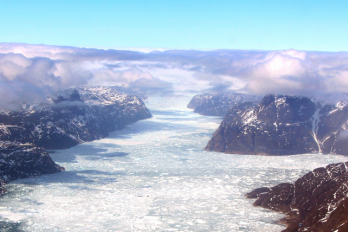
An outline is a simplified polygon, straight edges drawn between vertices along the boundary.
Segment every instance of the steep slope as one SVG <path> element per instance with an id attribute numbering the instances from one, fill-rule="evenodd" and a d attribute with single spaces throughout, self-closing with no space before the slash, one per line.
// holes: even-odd
<path id="1" fill-rule="evenodd" d="M 195 113 L 198 113 L 202 115 L 211 116 L 225 116 L 228 110 L 234 107 L 234 105 L 238 103 L 249 102 L 253 102 L 256 104 L 261 100 L 260 96 L 238 93 L 210 94 L 206 93 L 204 94 L 200 94 L 193 97 L 187 106 L 188 108 L 193 109 Z"/>
<path id="2" fill-rule="evenodd" d="M 2 186 L 6 183 L 13 180 L 36 176 L 44 174 L 50 174 L 59 172 L 65 169 L 54 163 L 46 151 L 42 148 L 37 147 L 30 144 L 22 144 L 15 142 L 6 142 L 0 141 L 0 195 L 4 193 L 6 189 Z"/>
<path id="3" fill-rule="evenodd" d="M 324 168 L 318 168 L 298 179 L 294 184 L 284 183 L 278 185 L 271 188 L 259 188 L 245 195 L 249 198 L 257 198 L 253 206 L 259 206 L 273 210 L 282 212 L 288 215 L 281 221 L 288 226 L 284 232 L 302 231 L 323 232 L 333 231 L 338 232 L 344 232 L 348 231 L 348 166 L 348 162 L 344 163 L 332 164 Z"/>
<path id="4" fill-rule="evenodd" d="M 244 108 L 238 104 L 230 111 L 227 114 L 220 126 L 211 139 L 205 149 L 228 153 L 241 154 L 272 155 L 286 155 L 316 152 L 331 153 L 348 155 L 348 107 L 346 102 L 342 101 L 335 104 L 330 103 L 325 104 L 307 97 L 299 96 L 287 96 L 270 94 L 265 96 L 257 106 Z M 234 111 L 238 111 L 237 115 Z"/>
<path id="5" fill-rule="evenodd" d="M 49 103 L 23 104 L 21 110 L 17 111 L 0 110 L 0 139 L 8 141 L 16 141 L 24 143 L 29 142 L 45 148 L 53 149 L 68 148 L 80 143 L 97 139 L 107 136 L 109 132 L 122 128 L 126 125 L 142 119 L 150 118 L 151 114 L 139 97 L 126 93 L 119 88 L 115 87 L 87 87 L 83 88 L 71 89 L 60 92 L 56 97 L 49 99 Z"/>

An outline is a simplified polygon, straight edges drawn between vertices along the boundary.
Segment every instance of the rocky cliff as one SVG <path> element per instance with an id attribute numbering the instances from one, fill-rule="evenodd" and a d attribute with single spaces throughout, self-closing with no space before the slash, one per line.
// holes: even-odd
<path id="1" fill-rule="evenodd" d="M 344 163 L 332 164 L 324 168 L 318 168 L 298 179 L 294 184 L 288 183 L 283 183 L 270 188 L 265 187 L 257 189 L 245 195 L 249 198 L 257 198 L 254 205 L 285 213 L 287 214 L 287 218 L 280 220 L 288 226 L 283 232 L 303 231 L 320 232 L 336 231 L 334 232 L 348 232 L 348 168 L 348 162 Z"/>
<path id="2" fill-rule="evenodd" d="M 12 180 L 20 179 L 30 177 L 32 177 L 44 174 L 50 174 L 59 172 L 65 169 L 54 163 L 46 151 L 42 148 L 37 147 L 32 144 L 22 144 L 15 142 L 8 142 L 0 141 L 0 195 L 5 192 L 4 184 Z"/>
<path id="3" fill-rule="evenodd" d="M 216 94 L 212 94 L 204 93 L 206 94 L 201 94 L 194 96 L 187 106 L 188 108 L 193 109 L 195 113 L 198 113 L 202 115 L 211 116 L 225 116 L 228 110 L 234 107 L 235 104 L 246 102 L 253 102 L 256 104 L 261 100 L 260 96 L 251 95 L 239 93 L 230 93 Z"/>
<path id="4" fill-rule="evenodd" d="M 234 154 L 278 155 L 285 155 L 309 153 L 315 152 L 330 153 L 348 155 L 348 106 L 346 101 L 339 101 L 335 103 L 325 103 L 307 97 L 299 96 L 287 96 L 270 94 L 265 96 L 258 105 L 254 106 L 252 104 L 246 105 L 244 103 L 235 105 L 226 115 L 220 126 L 211 139 L 205 149 Z"/>
<path id="5" fill-rule="evenodd" d="M 126 125 L 146 118 L 150 118 L 151 114 L 139 97 L 130 94 L 117 87 L 87 87 L 81 88 L 71 89 L 60 92 L 57 96 L 50 98 L 47 103 L 27 104 L 22 104 L 20 110 L 16 111 L 0 110 L 0 140 L 13 141 L 24 143 L 33 143 L 38 146 L 50 149 L 55 149 L 68 148 L 80 143 L 97 139 L 107 136 L 109 132 L 122 128 Z"/>

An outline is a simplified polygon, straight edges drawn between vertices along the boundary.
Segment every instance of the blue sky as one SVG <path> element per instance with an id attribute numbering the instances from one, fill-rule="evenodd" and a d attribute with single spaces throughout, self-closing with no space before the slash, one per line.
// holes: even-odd
<path id="1" fill-rule="evenodd" d="M 64 1 L 20 1 L 16 0 L 8 1 L 0 0 L 0 42 L 19 42 L 35 44 L 64 45 L 82 47 L 113 48 L 161 48 L 209 50 L 214 49 L 251 49 L 272 50 L 292 48 L 302 50 L 331 51 L 348 51 L 348 1 L 279 1 L 237 1 L 217 0 L 211 1 L 199 0 L 135 0 L 113 1 Z"/>

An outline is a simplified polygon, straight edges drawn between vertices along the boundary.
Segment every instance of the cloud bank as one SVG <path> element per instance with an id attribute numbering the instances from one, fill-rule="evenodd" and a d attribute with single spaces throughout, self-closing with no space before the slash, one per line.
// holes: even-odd
<path id="1" fill-rule="evenodd" d="M 154 51 L 146 53 L 135 51 L 109 50 L 55 46 L 8 43 L 0 43 L 0 95 L 2 99 L 0 103 L 0 108 L 8 108 L 20 101 L 44 101 L 47 96 L 66 88 L 90 85 L 116 85 L 125 84 L 149 93 L 158 93 L 162 94 L 171 93 L 181 88 L 187 91 L 201 91 L 216 92 L 227 91 L 232 89 L 253 94 L 265 94 L 269 93 L 314 95 L 335 92 L 347 92 L 348 86 L 348 52 L 312 52 L 292 50 L 274 51 L 228 50 L 203 51 L 183 50 Z"/>

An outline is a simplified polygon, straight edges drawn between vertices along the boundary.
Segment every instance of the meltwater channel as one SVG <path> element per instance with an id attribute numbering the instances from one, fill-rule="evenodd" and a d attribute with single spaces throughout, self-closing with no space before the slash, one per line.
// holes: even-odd
<path id="1" fill-rule="evenodd" d="M 286 227 L 277 223 L 283 215 L 264 209 L 252 206 L 253 200 L 249 200 L 244 197 L 245 193 L 261 186 L 272 186 L 282 182 L 291 182 L 312 169 L 332 163 L 346 161 L 347 157 L 341 156 L 313 154 L 275 157 L 267 156 L 233 155 L 203 151 L 204 147 L 221 121 L 222 117 L 207 117 L 198 115 L 185 108 L 192 96 L 151 97 L 145 102 L 153 114 L 153 118 L 137 122 L 111 134 L 108 138 L 82 144 L 70 149 L 53 151 L 50 157 L 67 170 L 61 173 L 14 181 L 7 185 L 8 192 L 0 200 L 0 231 L 158 231 L 280 231 Z"/>

